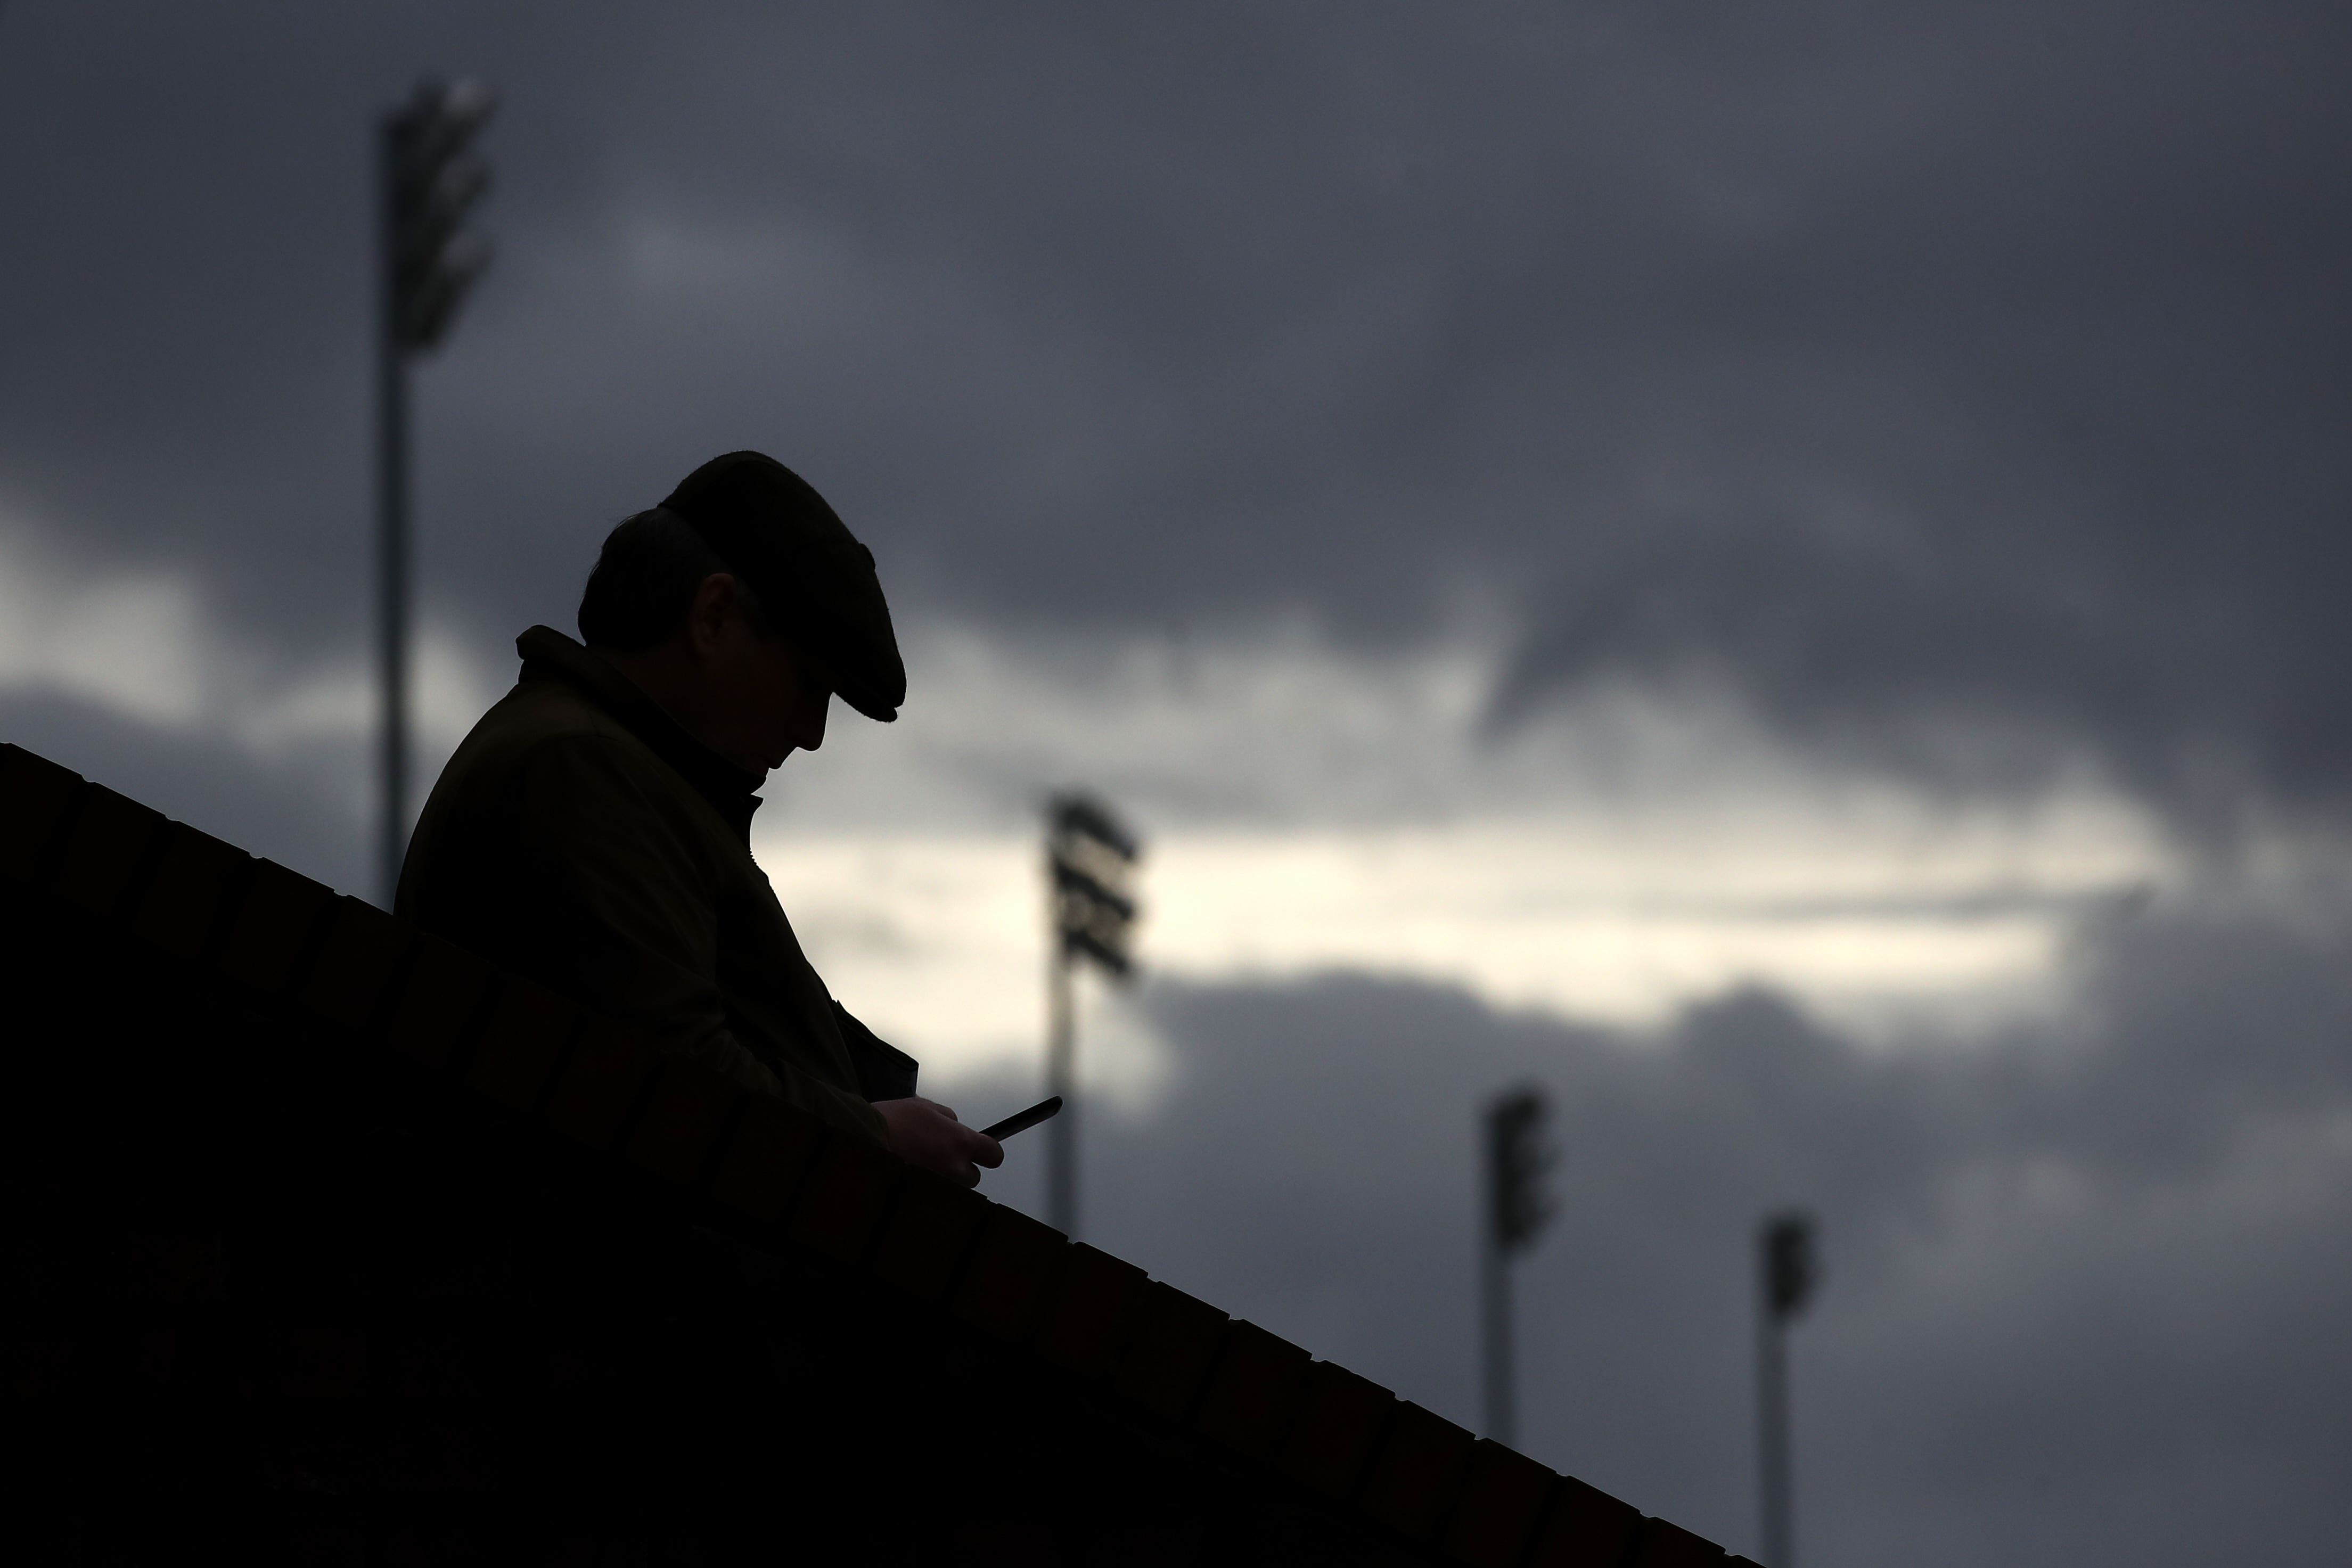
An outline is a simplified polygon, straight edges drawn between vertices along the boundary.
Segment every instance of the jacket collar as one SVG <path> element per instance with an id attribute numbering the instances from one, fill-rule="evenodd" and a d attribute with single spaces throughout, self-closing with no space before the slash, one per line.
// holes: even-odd
<path id="1" fill-rule="evenodd" d="M 553 679 L 571 685 L 633 734 L 700 794 L 748 842 L 751 820 L 762 802 L 756 793 L 765 776 L 748 772 L 698 742 L 647 694 L 596 653 L 553 629 L 541 625 L 530 628 L 516 640 L 522 661 L 520 681 Z"/>

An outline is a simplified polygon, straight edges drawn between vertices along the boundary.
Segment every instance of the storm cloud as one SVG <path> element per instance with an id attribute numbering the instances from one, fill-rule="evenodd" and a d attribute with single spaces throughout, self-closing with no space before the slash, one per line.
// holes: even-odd
<path id="1" fill-rule="evenodd" d="M 1752 1552 L 1752 1245 L 1759 1214 L 1794 1204 L 1818 1216 L 1828 1273 L 1816 1309 L 1794 1330 L 1801 1545 L 1808 1562 L 2205 1563 L 2242 1553 L 2316 1564 L 2339 1552 L 2352 1517 L 2336 1479 L 2352 1446 L 2341 1310 L 2351 1295 L 2352 991 L 2336 926 L 2277 917 L 2211 895 L 2111 921 L 2085 937 L 2077 1010 L 1998 1039 L 1864 1045 L 1755 990 L 1696 1008 L 1658 1034 L 1632 1035 L 1496 1012 L 1454 991 L 1342 977 L 1274 988 L 1162 988 L 1148 999 L 1173 1052 L 1166 1097 L 1147 1112 L 1099 1114 L 1087 1131 L 1090 1235 L 1175 1282 L 1476 1427 L 1475 1119 L 1486 1094 L 1532 1081 L 1550 1097 L 1559 1216 L 1520 1269 L 1521 1440 L 1532 1454 Z M 1040 1150 L 1016 1145 L 989 1187 L 1027 1202 Z M 961 1083 L 967 1103 L 1012 1103 L 1026 1084 Z"/>
<path id="2" fill-rule="evenodd" d="M 2335 1561 L 2352 1451 L 2352 11 L 2319 2 L 688 6 L 16 1 L 0 10 L 0 734 L 288 864 L 368 894 L 369 125 L 421 72 L 478 73 L 501 90 L 487 141 L 497 262 L 449 343 L 416 371 L 423 766 L 459 737 L 513 672 L 511 638 L 533 622 L 567 626 L 596 543 L 716 451 L 774 451 L 810 477 L 867 538 L 910 655 L 911 698 L 888 733 L 841 726 L 822 757 L 795 758 L 760 852 L 787 891 L 834 879 L 847 935 L 836 979 L 891 983 L 887 944 L 853 964 L 856 931 L 982 933 L 926 974 L 1008 970 L 1034 934 L 1028 812 L 1073 779 L 1109 789 L 1171 857 L 1215 844 L 1181 886 L 1260 899 L 1259 928 L 1190 912 L 1192 969 L 1158 972 L 1129 1021 L 1155 1066 L 1087 1108 L 1087 1235 L 1338 1360 L 1472 1423 L 1475 1111 L 1485 1093 L 1531 1079 L 1557 1111 L 1559 1218 L 1522 1270 L 1524 1435 L 1546 1460 L 1737 1546 L 1750 1547 L 1749 1251 L 1757 1217 L 1801 1202 L 1822 1216 L 1830 1278 L 1797 1334 L 1800 1539 L 1810 1563 Z M 1894 930 L 1929 977 L 2005 909 L 2035 953 L 2064 932 L 2054 991 L 2023 1009 L 1862 1028 L 1739 955 L 1808 922 L 1807 964 L 1884 983 Z M 1557 967 L 1586 974 L 1736 910 L 1702 996 L 1663 960 L 1666 1022 L 1605 1024 L 1561 1001 L 1602 989 L 1524 984 L 1559 933 L 1617 932 Z M 1315 933 L 1253 934 L 1290 910 L 1397 911 L 1391 939 L 1302 975 Z M 1034 1096 L 981 1057 L 939 1050 L 930 1081 L 987 1110 Z M 961 892 L 921 858 L 957 833 L 994 833 Z M 1020 1155 L 991 1186 L 1025 1202 Z"/>
<path id="3" fill-rule="evenodd" d="M 486 71 L 507 95 L 495 139 L 499 270 L 423 394 L 426 603 L 488 649 L 528 618 L 561 621 L 595 533 L 718 446 L 784 447 L 873 536 L 896 582 L 943 607 L 1012 626 L 1205 624 L 1303 608 L 1356 640 L 1413 639 L 1473 595 L 1519 640 L 1496 696 L 1501 719 L 1600 672 L 1727 681 L 1794 733 L 1929 773 L 1972 759 L 1985 778 L 2089 752 L 2136 789 L 2185 809 L 2339 800 L 2347 758 L 2344 531 L 2347 223 L 2345 18 L 2332 5 L 1780 6 L 1767 19 L 1695 4 L 1495 9 L 1198 7 L 1111 16 L 1054 7 L 382 7 L 16 6 L 0 59 L 14 109 L 0 177 L 25 242 L 5 259 L 0 451 L 11 508 L 91 553 L 169 558 L 246 622 L 314 657 L 363 601 L 364 120 L 426 60 Z"/>

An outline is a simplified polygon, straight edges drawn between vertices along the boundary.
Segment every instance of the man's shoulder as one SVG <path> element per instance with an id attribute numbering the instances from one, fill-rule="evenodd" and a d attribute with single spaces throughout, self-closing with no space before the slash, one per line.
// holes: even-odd
<path id="1" fill-rule="evenodd" d="M 525 769 L 587 770 L 660 777 L 667 771 L 657 757 L 632 732 L 570 684 L 560 680 L 537 679 L 520 682 L 484 715 L 450 760 L 451 774 L 504 778 Z"/>
<path id="2" fill-rule="evenodd" d="M 488 732 L 492 737 L 518 744 L 572 737 L 632 737 L 626 728 L 572 684 L 560 679 L 541 678 L 522 680 L 486 713 L 477 727 L 477 733 Z"/>

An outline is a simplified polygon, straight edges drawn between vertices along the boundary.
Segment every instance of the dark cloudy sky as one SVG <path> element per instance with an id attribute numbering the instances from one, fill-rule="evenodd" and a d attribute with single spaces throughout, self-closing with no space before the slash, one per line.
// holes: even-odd
<path id="1" fill-rule="evenodd" d="M 2339 1561 L 2348 1530 L 2352 1176 L 2352 552 L 2343 529 L 2352 431 L 2352 11 L 2318 3 L 1741 5 L 1706 0 L 1491 5 L 113 5 L 13 0 L 0 28 L 0 733 L 341 886 L 366 886 L 369 120 L 427 69 L 493 80 L 496 268 L 416 389 L 426 769 L 511 676 L 510 636 L 569 614 L 600 532 L 718 450 L 757 445 L 800 467 L 876 548 L 911 653 L 907 716 L 794 762 L 761 852 L 846 1000 L 910 1040 L 944 1085 L 1014 1099 L 1033 994 L 1026 813 L 1050 784 L 1092 779 L 1152 833 L 1157 982 L 1104 1019 L 1107 1108 L 1090 1126 L 1101 1240 L 1470 1423 L 1468 1128 L 1483 1093 L 1532 1076 L 1559 1101 L 1563 1216 L 1527 1267 L 1527 1446 L 1642 1504 L 1751 1550 L 1744 1267 L 1755 1214 L 1797 1201 L 1824 1214 L 1832 1281 L 1799 1343 L 1801 1531 L 1810 1563 Z"/>

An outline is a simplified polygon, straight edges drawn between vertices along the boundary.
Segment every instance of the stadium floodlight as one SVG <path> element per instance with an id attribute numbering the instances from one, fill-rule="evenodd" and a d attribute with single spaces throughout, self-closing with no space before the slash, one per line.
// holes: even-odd
<path id="1" fill-rule="evenodd" d="M 408 361 L 445 341 L 460 307 L 490 262 L 489 244 L 467 226 L 473 210 L 489 188 L 489 172 L 472 147 L 495 109 L 494 94 L 479 82 L 427 80 L 401 106 L 383 115 L 377 129 L 378 282 L 377 320 L 379 616 L 381 701 L 382 882 L 387 908 L 395 891 L 406 839 L 408 752 L 409 496 Z"/>
<path id="2" fill-rule="evenodd" d="M 1101 802 L 1080 793 L 1055 796 L 1047 808 L 1046 862 L 1049 915 L 1047 1092 L 1063 1098 L 1064 1109 L 1048 1125 L 1047 1207 L 1049 1222 L 1068 1236 L 1076 1234 L 1076 1113 L 1074 971 L 1081 962 L 1092 964 L 1116 981 L 1127 981 L 1135 974 L 1130 943 L 1139 910 L 1130 887 L 1140 850 L 1137 840 Z"/>
<path id="3" fill-rule="evenodd" d="M 466 227 L 471 210 L 489 188 L 489 172 L 471 145 L 496 109 L 494 95 L 479 81 L 427 82 L 406 105 L 387 116 L 383 124 L 389 256 L 393 287 L 392 328 L 403 350 L 412 352 L 434 347 L 444 338 L 467 294 L 489 263 L 488 240 Z"/>
<path id="4" fill-rule="evenodd" d="M 1528 1247 L 1552 1214 L 1552 1203 L 1543 1183 L 1556 1158 L 1544 1135 L 1548 1106 L 1539 1089 L 1524 1085 L 1499 1095 L 1489 1103 L 1485 1115 L 1485 1181 L 1482 1260 L 1483 1359 L 1486 1435 L 1507 1447 L 1515 1441 L 1513 1327 L 1509 1277 L 1510 1257 Z"/>
<path id="5" fill-rule="evenodd" d="M 1808 1305 L 1819 1281 L 1812 1218 L 1799 1211 L 1768 1215 L 1759 1230 L 1759 1464 L 1760 1549 L 1765 1568 L 1793 1568 L 1792 1490 L 1786 1328 Z"/>

